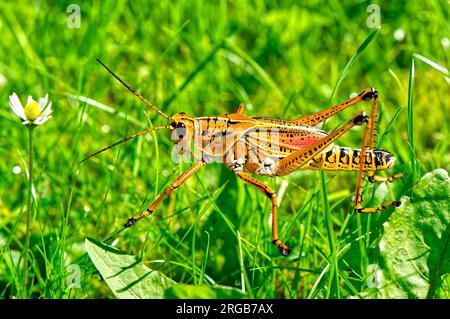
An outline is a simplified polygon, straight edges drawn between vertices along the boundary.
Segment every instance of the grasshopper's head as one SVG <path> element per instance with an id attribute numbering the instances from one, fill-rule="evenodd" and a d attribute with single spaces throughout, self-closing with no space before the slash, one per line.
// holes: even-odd
<path id="1" fill-rule="evenodd" d="M 183 112 L 181 112 L 174 115 L 168 119 L 170 128 L 172 132 L 171 133 L 171 137 L 172 141 L 176 144 L 183 143 L 187 143 L 193 138 L 194 132 L 194 118 L 191 116 Z"/>

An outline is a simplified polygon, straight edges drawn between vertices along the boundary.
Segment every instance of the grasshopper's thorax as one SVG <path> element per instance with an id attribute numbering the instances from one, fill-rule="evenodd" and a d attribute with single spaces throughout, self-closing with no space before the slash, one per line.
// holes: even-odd
<path id="1" fill-rule="evenodd" d="M 330 150 L 317 155 L 303 168 L 308 169 L 331 170 L 345 170 L 354 171 L 359 170 L 362 152 L 358 149 L 353 149 L 346 147 L 341 147 L 336 145 Z M 389 152 L 382 150 L 374 150 L 366 149 L 364 160 L 364 170 L 368 171 L 385 170 L 393 167 L 395 163 L 395 157 Z"/>

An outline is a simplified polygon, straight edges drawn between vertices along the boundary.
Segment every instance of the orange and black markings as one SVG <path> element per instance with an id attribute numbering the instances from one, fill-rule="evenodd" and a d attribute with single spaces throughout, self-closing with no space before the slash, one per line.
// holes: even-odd
<path id="1" fill-rule="evenodd" d="M 129 219 L 123 227 L 130 227 L 139 220 L 153 213 L 161 201 L 193 175 L 198 170 L 209 163 L 222 163 L 233 172 L 243 181 L 259 189 L 272 203 L 272 243 L 277 246 L 282 256 L 289 256 L 291 249 L 279 239 L 277 229 L 278 217 L 276 192 L 268 185 L 248 174 L 273 177 L 286 175 L 299 170 L 358 171 L 358 177 L 354 208 L 356 213 L 373 213 L 382 211 L 391 206 L 399 206 L 400 202 L 392 200 L 378 207 L 362 207 L 362 183 L 365 175 L 369 182 L 391 182 L 404 175 L 400 173 L 386 177 L 377 176 L 375 172 L 390 169 L 395 165 L 395 156 L 387 151 L 374 149 L 374 142 L 376 126 L 376 118 L 379 95 L 375 88 L 367 88 L 356 96 L 319 112 L 287 120 L 263 117 L 254 117 L 245 115 L 245 104 L 240 104 L 235 113 L 213 116 L 195 117 L 182 112 L 169 117 L 134 90 L 107 67 L 99 61 L 114 77 L 143 102 L 168 120 L 168 125 L 149 129 L 126 138 L 89 156 L 85 160 L 126 141 L 154 130 L 165 128 L 171 130 L 171 137 L 176 153 L 188 155 L 195 161 L 190 168 L 173 181 L 171 185 L 160 194 L 146 210 Z M 331 133 L 320 130 L 315 126 L 353 105 L 372 100 L 370 116 L 363 111 L 357 113 L 346 123 Z M 363 142 L 360 149 L 353 149 L 336 145 L 335 141 L 355 126 L 364 126 Z"/>

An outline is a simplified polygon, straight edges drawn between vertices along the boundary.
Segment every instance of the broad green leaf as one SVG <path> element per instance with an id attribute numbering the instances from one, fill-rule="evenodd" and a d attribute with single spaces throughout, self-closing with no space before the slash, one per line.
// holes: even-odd
<path id="1" fill-rule="evenodd" d="M 169 299 L 240 299 L 246 296 L 239 290 L 235 288 L 224 286 L 218 286 L 196 285 L 178 284 L 172 286 L 165 291 L 165 297 Z"/>
<path id="2" fill-rule="evenodd" d="M 145 298 L 160 299 L 164 297 L 164 290 L 176 283 L 173 280 L 156 271 L 149 268 L 143 264 L 134 256 L 128 255 L 117 249 L 91 239 L 86 239 L 85 244 L 88 254 L 95 266 L 117 298 L 124 299 L 132 299 Z"/>
<path id="3" fill-rule="evenodd" d="M 402 204 L 390 217 L 384 225 L 384 232 L 379 245 L 382 258 L 379 298 L 432 298 L 440 283 L 440 276 L 450 272 L 449 224 L 450 220 L 449 205 L 450 186 L 448 173 L 441 168 L 425 175 L 409 193 L 401 198 Z"/>

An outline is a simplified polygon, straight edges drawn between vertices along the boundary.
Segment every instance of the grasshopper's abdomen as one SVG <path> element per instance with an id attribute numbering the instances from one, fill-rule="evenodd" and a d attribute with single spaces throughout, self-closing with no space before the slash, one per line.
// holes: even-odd
<path id="1" fill-rule="evenodd" d="M 342 170 L 355 171 L 359 170 L 361 158 L 361 149 L 353 149 L 346 147 L 342 147 L 335 145 L 331 150 L 317 155 L 301 169 L 332 170 Z M 387 151 L 366 149 L 366 153 L 364 159 L 364 171 L 371 171 L 390 169 L 395 163 L 395 157 Z"/>

